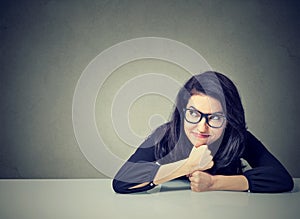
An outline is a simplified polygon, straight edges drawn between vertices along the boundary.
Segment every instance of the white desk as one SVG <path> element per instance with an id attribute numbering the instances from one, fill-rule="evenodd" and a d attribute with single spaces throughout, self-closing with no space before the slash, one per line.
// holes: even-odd
<path id="1" fill-rule="evenodd" d="M 294 191 L 290 193 L 272 194 L 258 194 L 243 192 L 225 192 L 221 191 L 196 193 L 189 190 L 188 185 L 181 182 L 170 182 L 156 188 L 148 193 L 123 195 L 114 193 L 111 187 L 111 180 L 101 179 L 94 179 L 90 180 L 85 179 L 81 180 L 0 180 L 0 219 L 31 219 L 35 218 L 42 219 L 60 219 L 58 218 L 69 219 L 81 218 L 88 219 L 99 219 L 116 218 L 126 219 L 137 218 L 142 219 L 146 218 L 157 219 L 157 218 L 172 219 L 202 218 L 209 219 L 213 218 L 224 219 L 230 218 L 247 219 L 263 219 L 267 218 L 274 219 L 280 219 L 299 218 L 300 212 L 300 179 L 295 179 L 295 186 Z"/>

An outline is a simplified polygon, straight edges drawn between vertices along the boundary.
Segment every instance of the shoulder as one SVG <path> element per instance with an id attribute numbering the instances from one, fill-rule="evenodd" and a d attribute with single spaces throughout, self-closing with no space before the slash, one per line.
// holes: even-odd
<path id="1" fill-rule="evenodd" d="M 251 146 L 262 145 L 261 141 L 253 134 L 248 130 L 247 130 L 245 134 L 245 139 L 246 147 L 249 146 Z"/>
<path id="2" fill-rule="evenodd" d="M 268 151 L 267 149 L 261 141 L 249 131 L 246 132 L 245 145 L 244 156 L 249 157 L 258 157 L 262 156 L 266 153 L 268 153 Z"/>
<path id="3" fill-rule="evenodd" d="M 162 124 L 162 125 L 155 129 L 149 137 L 151 137 L 156 139 L 160 139 L 164 137 L 169 131 L 171 126 L 170 123 L 171 122 L 169 122 Z"/>
<path id="4" fill-rule="evenodd" d="M 168 132 L 170 128 L 170 124 L 169 122 L 161 125 L 155 129 L 154 130 L 145 140 L 143 144 L 141 146 L 142 148 L 147 147 L 149 147 L 149 145 L 155 145 L 159 142 L 160 142 L 164 139 Z"/>

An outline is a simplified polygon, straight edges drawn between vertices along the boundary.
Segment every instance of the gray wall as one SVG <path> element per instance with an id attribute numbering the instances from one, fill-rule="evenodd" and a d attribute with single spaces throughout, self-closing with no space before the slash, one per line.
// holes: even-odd
<path id="1" fill-rule="evenodd" d="M 245 108 L 248 127 L 287 168 L 294 177 L 300 177 L 299 161 L 300 151 L 298 140 L 299 134 L 299 102 L 298 91 L 300 82 L 299 75 L 299 50 L 300 28 L 299 1 L 237 1 L 139 1 L 50 1 L 1 1 L 0 22 L 1 125 L 0 164 L 0 178 L 97 178 L 106 176 L 92 166 L 81 152 L 75 137 L 72 124 L 72 100 L 76 84 L 83 71 L 93 58 L 101 52 L 119 42 L 133 38 L 151 36 L 169 38 L 184 43 L 199 52 L 213 68 L 228 75 L 238 86 Z M 141 113 L 140 117 L 132 118 L 133 129 L 137 128 L 140 135 L 145 136 L 151 131 L 151 127 L 144 125 L 147 116 L 156 111 L 167 116 L 166 112 L 170 111 L 170 102 L 153 95 L 141 100 L 131 109 Z M 182 83 L 188 76 L 173 66 L 166 66 L 166 72 L 175 71 L 173 77 Z M 121 86 L 128 75 L 123 73 L 121 77 L 110 77 L 110 88 Z M 127 156 L 133 151 L 119 143 L 120 156 Z M 138 109 L 150 101 L 163 103 L 160 108 L 150 103 L 142 114 Z M 106 132 L 106 138 L 111 140 L 106 144 L 118 143 L 112 132 Z M 102 104 L 98 103 L 97 112 L 101 113 Z M 148 65 L 159 66 L 157 62 Z"/>

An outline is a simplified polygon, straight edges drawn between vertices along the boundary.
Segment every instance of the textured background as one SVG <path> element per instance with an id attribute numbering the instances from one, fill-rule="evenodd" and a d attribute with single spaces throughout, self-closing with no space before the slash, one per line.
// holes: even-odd
<path id="1" fill-rule="evenodd" d="M 72 122 L 72 100 L 76 84 L 81 74 L 90 61 L 101 52 L 119 42 L 133 38 L 151 36 L 168 38 L 182 42 L 199 52 L 213 68 L 226 74 L 236 83 L 241 94 L 245 109 L 248 127 L 287 168 L 294 177 L 300 177 L 299 159 L 300 155 L 299 139 L 299 70 L 300 8 L 299 1 L 263 1 L 259 0 L 243 1 L 235 0 L 221 1 L 115 1 L 1 1 L 0 22 L 0 83 L 1 99 L 0 112 L 1 118 L 0 135 L 0 178 L 93 178 L 106 177 L 90 164 L 80 150 L 73 131 Z M 131 110 L 136 116 L 130 117 L 132 127 L 139 135 L 146 136 L 151 130 L 151 125 L 146 124 L 151 113 L 159 112 L 167 118 L 171 105 L 169 101 L 154 95 L 136 100 Z M 189 76 L 172 64 L 146 61 L 134 64 L 113 73 L 99 94 L 110 97 L 109 89 L 117 88 L 125 83 L 133 69 L 141 68 L 158 70 L 161 65 L 165 72 L 172 72 L 174 78 L 181 82 L 185 81 Z M 111 130 L 105 133 L 108 146 L 115 150 L 114 143 L 118 144 L 120 156 L 128 156 L 132 149 L 120 143 Z M 99 102 L 96 106 L 99 115 L 103 111 Z M 101 125 L 101 115 L 96 120 Z M 148 104 L 152 101 L 162 105 Z"/>

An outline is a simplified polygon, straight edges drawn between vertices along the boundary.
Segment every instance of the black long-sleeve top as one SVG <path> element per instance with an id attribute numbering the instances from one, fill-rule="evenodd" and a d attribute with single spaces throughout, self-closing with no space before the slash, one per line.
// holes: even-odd
<path id="1" fill-rule="evenodd" d="M 232 172 L 232 167 L 224 168 L 212 173 L 213 175 L 217 174 L 224 175 L 233 175 L 242 174 L 247 178 L 249 185 L 249 192 L 255 192 L 270 193 L 291 191 L 294 185 L 292 177 L 284 167 L 266 148 L 258 139 L 249 132 L 246 133 L 245 149 L 241 157 L 249 163 L 252 169 L 240 173 L 236 172 Z M 118 193 L 129 193 L 140 192 L 152 189 L 155 185 L 152 183 L 157 172 L 160 167 L 155 157 L 154 137 L 150 136 L 135 152 L 120 169 L 114 178 L 112 183 L 114 191 Z M 129 188 L 146 182 L 150 182 L 147 185 L 139 188 L 129 189 Z"/>

